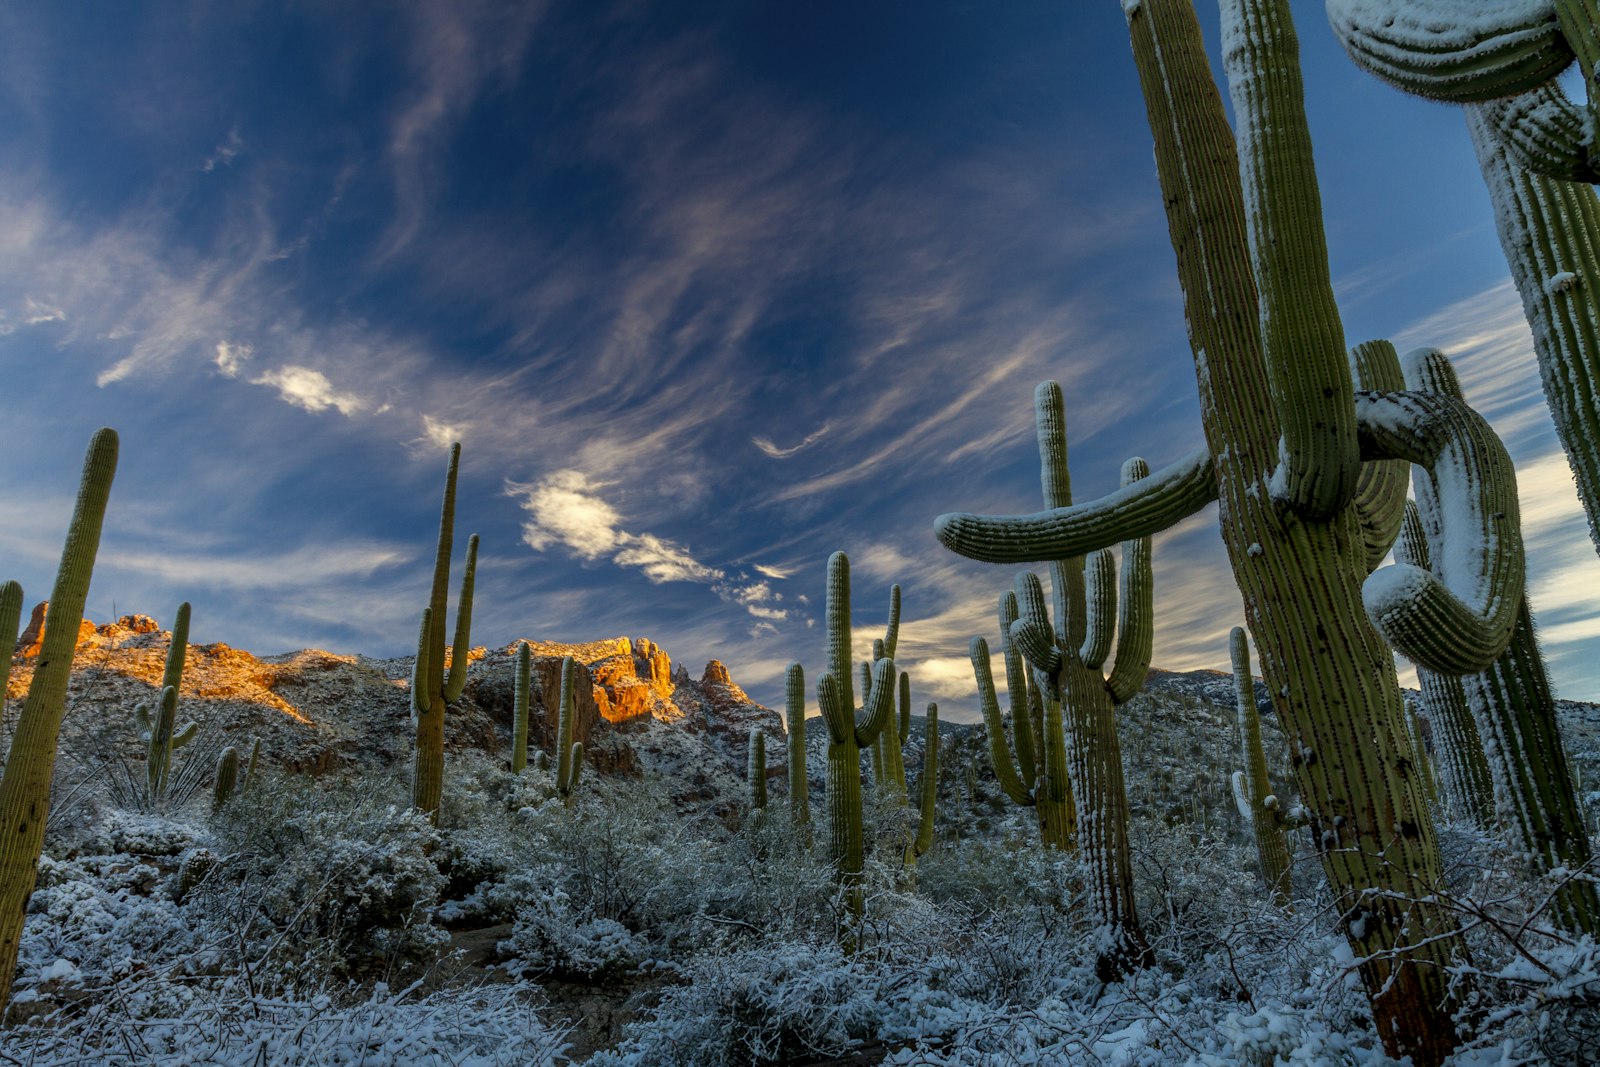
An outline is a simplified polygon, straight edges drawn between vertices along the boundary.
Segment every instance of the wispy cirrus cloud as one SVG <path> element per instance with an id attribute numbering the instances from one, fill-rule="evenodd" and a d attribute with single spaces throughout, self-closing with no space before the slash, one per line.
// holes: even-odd
<path id="1" fill-rule="evenodd" d="M 785 459 L 795 455 L 819 441 L 826 435 L 832 424 L 829 422 L 807 435 L 798 443 L 787 448 L 776 445 L 770 438 L 763 436 L 752 437 L 751 441 L 758 449 L 771 458 L 778 459 Z"/>

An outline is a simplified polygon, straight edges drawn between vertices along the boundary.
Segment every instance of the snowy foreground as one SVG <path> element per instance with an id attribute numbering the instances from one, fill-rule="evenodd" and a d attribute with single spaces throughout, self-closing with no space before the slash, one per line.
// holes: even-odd
<path id="1" fill-rule="evenodd" d="M 477 752 L 452 753 L 442 828 L 406 812 L 400 773 L 264 774 L 215 815 L 206 789 L 160 813 L 81 790 L 57 812 L 24 937 L 12 1026 L 3 1032 L 0 1064 L 522 1064 L 661 1065 L 877 1063 L 926 1065 L 1385 1063 L 1315 863 L 1301 849 L 1293 914 L 1274 910 L 1258 884 L 1251 845 L 1226 793 L 1232 711 L 1176 689 L 1133 703 L 1127 749 L 1142 916 L 1160 965 L 1109 988 L 1093 978 L 1097 932 L 1086 925 L 1074 859 L 1041 852 L 1028 813 L 1008 805 L 985 768 L 980 730 L 949 728 L 941 778 L 938 847 L 911 872 L 897 863 L 907 812 L 879 808 L 866 924 L 849 930 L 823 864 L 791 829 L 779 778 L 767 814 L 751 818 L 738 803 L 707 804 L 693 762 L 636 777 L 593 775 L 570 811 L 534 767 L 517 779 Z M 1445 823 L 1449 899 L 1470 931 L 1462 1021 L 1475 1034 L 1457 1064 L 1575 1063 L 1600 1061 L 1600 947 L 1550 936 L 1538 909 L 1550 887 L 1526 883 L 1494 843 Z M 821 791 L 812 805 L 824 833 Z"/>

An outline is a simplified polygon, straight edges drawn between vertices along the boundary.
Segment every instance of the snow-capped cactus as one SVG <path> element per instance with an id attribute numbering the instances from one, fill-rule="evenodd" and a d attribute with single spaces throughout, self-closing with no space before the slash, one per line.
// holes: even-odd
<path id="1" fill-rule="evenodd" d="M 1212 73 L 1193 5 L 1186 0 L 1144 0 L 1124 7 L 1149 119 L 1195 364 L 1206 447 L 1100 500 L 1019 517 L 942 516 L 936 527 L 946 546 L 975 559 L 1011 563 L 1069 559 L 1160 531 L 1218 498 L 1221 532 L 1309 815 L 1320 830 L 1315 843 L 1338 909 L 1367 921 L 1345 925 L 1385 1048 L 1420 1065 L 1440 1063 L 1458 1044 L 1446 971 L 1461 949 L 1454 918 L 1433 896 L 1444 873 L 1425 795 L 1409 769 L 1411 748 L 1390 649 L 1368 619 L 1362 585 L 1374 588 L 1384 629 L 1426 655 L 1490 663 L 1511 636 L 1503 604 L 1521 596 L 1520 553 L 1499 534 L 1509 466 L 1479 432 L 1482 422 L 1458 401 L 1404 392 L 1356 392 L 1337 325 L 1300 84 L 1298 49 L 1286 0 L 1224 0 L 1224 56 L 1240 134 L 1236 140 Z M 1370 571 L 1356 503 L 1361 462 L 1416 458 L 1449 466 L 1469 521 L 1447 532 L 1463 570 L 1485 580 L 1457 590 L 1431 578 L 1395 583 L 1392 566 Z M 1459 633 L 1471 636 L 1467 655 L 1446 647 Z"/>
<path id="2" fill-rule="evenodd" d="M 190 628 L 191 606 L 186 601 L 178 607 L 163 673 L 161 688 L 154 708 L 143 702 L 135 706 L 135 718 L 139 736 L 146 744 L 147 788 L 151 801 L 160 802 L 166 795 L 170 774 L 173 751 L 189 743 L 197 734 L 198 725 L 192 721 L 180 729 L 175 726 L 177 706 Z"/>
<path id="3" fill-rule="evenodd" d="M 1243 751 L 1243 770 L 1234 772 L 1231 779 L 1235 803 L 1242 817 L 1251 824 L 1263 880 L 1277 905 L 1287 908 L 1291 902 L 1292 879 L 1291 853 L 1287 836 L 1290 831 L 1304 824 L 1304 820 L 1290 814 L 1273 791 L 1263 746 L 1247 637 L 1243 627 L 1234 627 L 1230 634 L 1230 648 L 1235 683 L 1237 716 Z"/>
<path id="4" fill-rule="evenodd" d="M 797 828 L 809 826 L 809 784 L 806 761 L 805 688 L 803 668 L 799 662 L 791 662 L 786 669 L 786 741 L 788 765 L 790 823 Z"/>
<path id="5" fill-rule="evenodd" d="M 54 587 L 49 599 L 41 647 L 24 704 L 17 719 L 0 786 L 0 1018 L 4 1017 L 14 976 L 27 901 L 34 887 L 49 805 L 60 726 L 65 710 L 69 677 L 118 456 L 119 442 L 116 431 L 104 427 L 92 436 Z M 0 644 L 14 645 L 23 591 L 10 582 L 0 589 Z M 9 674 L 10 655 L 5 656 L 0 679 Z"/>
<path id="6" fill-rule="evenodd" d="M 475 533 L 470 537 L 459 598 L 450 666 L 445 670 L 445 622 L 452 551 L 460 444 L 455 442 L 450 451 L 429 604 L 423 615 L 412 684 L 412 718 L 415 729 L 412 805 L 437 825 L 442 794 L 444 758 L 444 717 L 448 706 L 461 696 L 468 671 L 472 598 L 479 538 Z"/>
<path id="7" fill-rule="evenodd" d="M 514 707 L 511 746 L 510 769 L 513 774 L 521 774 L 526 767 L 531 683 L 531 651 L 527 641 L 520 641 L 514 659 L 513 699 Z"/>
<path id="8" fill-rule="evenodd" d="M 845 892 L 846 906 L 858 920 L 864 912 L 865 904 L 860 885 L 864 862 L 860 748 L 871 745 L 892 721 L 896 673 L 893 660 L 886 657 L 872 665 L 861 708 L 857 709 L 853 687 L 849 563 L 843 552 L 835 552 L 828 560 L 825 616 L 828 641 L 828 668 L 817 684 L 818 703 L 829 735 L 827 786 L 829 818 L 829 858 Z"/>
<path id="9" fill-rule="evenodd" d="M 1583 871 L 1592 860 L 1581 806 L 1572 788 L 1568 760 L 1561 739 L 1552 690 L 1538 645 L 1526 596 L 1515 603 L 1513 635 L 1503 653 L 1484 670 L 1463 675 L 1460 681 L 1488 761 L 1496 812 L 1512 843 L 1537 873 L 1546 874 L 1556 870 Z M 1592 880 L 1565 879 L 1553 895 L 1552 906 L 1557 922 L 1576 933 L 1600 933 L 1600 900 Z M 1414 389 L 1459 398 L 1460 384 L 1446 356 L 1432 348 L 1409 353 L 1404 360 L 1408 383 Z M 1432 570 L 1442 570 L 1437 549 L 1441 530 L 1459 520 L 1430 482 L 1416 480 L 1416 512 Z M 1520 544 L 1520 530 L 1512 532 Z"/>
<path id="10" fill-rule="evenodd" d="M 1357 65 L 1407 92 L 1441 101 L 1482 106 L 1493 133 L 1514 154 L 1519 166 L 1562 180 L 1592 182 L 1600 179 L 1593 136 L 1600 94 L 1600 25 L 1592 0 L 1534 0 L 1527 2 L 1464 0 L 1446 5 L 1374 3 L 1370 0 L 1327 0 L 1327 12 L 1335 33 Z M 1568 101 L 1555 78 L 1576 60 L 1589 98 L 1583 107 Z"/>

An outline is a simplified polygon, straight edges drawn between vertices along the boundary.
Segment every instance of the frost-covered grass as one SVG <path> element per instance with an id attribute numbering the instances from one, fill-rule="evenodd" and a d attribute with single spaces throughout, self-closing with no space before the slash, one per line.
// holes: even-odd
<path id="1" fill-rule="evenodd" d="M 1233 752 L 1225 717 L 1194 700 L 1141 706 L 1131 765 L 1136 901 L 1158 965 L 1109 987 L 1094 979 L 1099 932 L 1089 921 L 1076 859 L 1040 850 L 1031 813 L 1001 799 L 986 774 L 973 786 L 958 744 L 940 796 L 940 844 L 912 870 L 900 865 L 906 813 L 870 802 L 865 919 L 852 923 L 821 858 L 789 826 L 781 798 L 761 817 L 737 826 L 674 802 L 680 782 L 593 778 L 570 810 L 536 769 L 514 779 L 483 756 L 455 762 L 440 829 L 405 811 L 405 783 L 371 776 L 345 781 L 265 776 L 221 812 L 133 813 L 100 804 L 73 834 L 53 837 L 29 911 L 4 1055 L 22 1063 L 404 1064 L 589 1063 L 595 1066 L 758 1063 L 862 1053 L 886 1063 L 912 1065 L 1385 1063 L 1339 922 L 1316 863 L 1301 849 L 1292 914 L 1271 906 L 1256 880 L 1252 847 L 1224 792 Z M 1600 948 L 1552 930 L 1543 908 L 1553 886 L 1529 879 L 1512 854 L 1484 835 L 1445 823 L 1446 877 L 1437 894 L 1466 927 L 1469 956 L 1458 962 L 1463 1025 L 1472 1035 L 1459 1064 L 1581 1062 L 1600 1042 Z M 448 957 L 452 929 L 499 947 L 487 964 L 467 966 Z M 595 999 L 610 1005 L 614 1029 L 567 1034 Z M 826 834 L 825 809 L 814 803 L 817 839 Z"/>

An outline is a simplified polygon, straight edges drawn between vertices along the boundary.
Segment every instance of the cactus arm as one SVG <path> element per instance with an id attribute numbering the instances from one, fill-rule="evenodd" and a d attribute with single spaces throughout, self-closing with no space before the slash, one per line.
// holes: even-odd
<path id="1" fill-rule="evenodd" d="M 1122 591 L 1119 602 L 1118 638 L 1112 668 L 1105 684 L 1115 705 L 1126 703 L 1142 686 L 1148 673 L 1153 651 L 1153 588 L 1151 539 L 1147 536 L 1123 541 Z M 1149 467 L 1142 458 L 1132 457 L 1124 463 L 1121 474 L 1123 488 L 1150 476 Z"/>
<path id="2" fill-rule="evenodd" d="M 1037 386 L 1035 392 L 1035 416 L 1037 445 L 1040 457 L 1043 506 L 1052 509 L 1066 508 L 1072 505 L 1064 399 L 1059 383 L 1046 380 Z M 1089 642 L 1087 612 L 1085 608 L 1085 580 L 1082 554 L 1051 558 L 1050 569 L 1055 607 L 1055 641 L 1062 650 L 1079 649 Z"/>
<path id="3" fill-rule="evenodd" d="M 9 679 L 18 633 L 24 594 L 21 585 L 12 579 L 0 584 L 0 701 L 3 701 Z"/>
<path id="4" fill-rule="evenodd" d="M 1552 82 L 1521 94 L 1468 105 L 1469 126 L 1481 126 L 1481 133 L 1474 128 L 1474 141 L 1484 138 L 1484 145 L 1479 147 L 1480 161 L 1487 146 L 1502 152 L 1515 168 L 1546 179 L 1593 185 L 1600 181 L 1600 167 L 1589 155 L 1587 118 L 1582 109 L 1568 98 L 1557 83 Z"/>
<path id="5" fill-rule="evenodd" d="M 135 706 L 134 713 L 135 721 L 139 738 L 147 743 L 152 739 L 155 728 L 150 715 L 151 709 L 148 703 L 140 703 Z"/>
<path id="6" fill-rule="evenodd" d="M 153 724 L 147 739 L 147 778 L 150 796 L 154 801 L 164 797 L 169 770 L 178 690 L 172 686 L 164 687 L 157 702 Z"/>
<path id="7" fill-rule="evenodd" d="M 855 708 L 855 697 L 852 687 L 853 679 L 851 637 L 850 577 L 848 557 L 842 552 L 835 552 L 828 559 L 825 618 L 828 641 L 827 673 L 833 676 L 843 705 L 848 708 Z"/>
<path id="8" fill-rule="evenodd" d="M 1014 585 L 1019 615 L 1011 629 L 1011 641 L 1025 659 L 1036 669 L 1051 677 L 1059 673 L 1063 664 L 1061 650 L 1055 645 L 1055 633 L 1051 628 L 1041 583 L 1034 572 L 1021 572 L 1015 577 Z"/>
<path id="9" fill-rule="evenodd" d="M 1015 767 L 1006 745 L 1004 727 L 991 673 L 989 648 L 983 637 L 973 637 L 969 648 L 979 694 L 980 708 L 984 723 L 991 763 L 1002 791 L 1015 803 L 1022 806 L 1033 806 L 1034 797 Z M 1013 704 L 1013 722 L 1017 721 L 1017 705 Z M 1023 707 L 1027 704 L 1024 694 Z"/>
<path id="10" fill-rule="evenodd" d="M 254 779 L 258 765 L 261 747 L 261 741 L 258 737 L 253 739 L 250 757 L 247 763 L 244 775 L 237 790 L 241 793 L 248 788 Z"/>
<path id="11" fill-rule="evenodd" d="M 1458 103 L 1485 100 L 1527 90 L 1549 81 L 1572 62 L 1573 52 L 1560 31 L 1553 4 L 1453 4 L 1450 9 L 1454 21 L 1444 22 L 1434 8 L 1418 6 L 1414 13 L 1402 4 L 1377 6 L 1358 0 L 1327 0 L 1327 13 L 1335 34 L 1357 65 L 1407 92 L 1432 99 Z"/>
<path id="12" fill-rule="evenodd" d="M 26 903 L 33 890 L 49 804 L 51 784 L 71 667 L 118 456 L 118 437 L 114 430 L 102 429 L 94 434 L 87 453 L 81 483 L 47 610 L 45 630 L 32 681 L 17 720 L 0 787 L 0 1017 L 4 1016 L 16 965 Z"/>
<path id="13" fill-rule="evenodd" d="M 849 737 L 854 737 L 855 726 L 853 710 L 849 707 L 838 679 L 829 671 L 819 679 L 817 687 L 818 704 L 832 744 L 841 744 Z"/>
<path id="14" fill-rule="evenodd" d="M 1112 650 L 1115 634 L 1117 592 L 1115 559 L 1109 549 L 1101 549 L 1090 556 L 1087 568 L 1086 619 L 1086 641 L 1078 653 L 1084 664 L 1093 669 L 1099 669 Z"/>
<path id="15" fill-rule="evenodd" d="M 1600 549 L 1600 199 L 1595 189 L 1530 173 L 1513 163 L 1485 131 L 1477 109 L 1468 108 L 1468 124 L 1485 182 L 1491 191 L 1498 236 L 1529 321 L 1547 402 L 1588 518 L 1590 537 Z"/>
<path id="16" fill-rule="evenodd" d="M 948 549 L 967 558 L 990 563 L 1017 564 L 1080 556 L 1122 541 L 1148 536 L 1173 526 L 1217 499 L 1216 475 L 1209 450 L 1200 447 L 1147 477 L 1096 500 L 1028 515 L 1004 516 L 951 513 L 939 516 L 935 523 L 937 539 Z"/>
<path id="17" fill-rule="evenodd" d="M 939 767 L 938 704 L 930 702 L 927 707 L 925 733 L 923 750 L 924 758 L 920 782 L 919 823 L 914 836 L 907 850 L 907 862 L 911 863 L 931 850 L 934 838 Z"/>
<path id="18" fill-rule="evenodd" d="M 1028 677 L 1022 654 L 1010 638 L 1011 627 L 1017 620 L 1017 603 L 1015 593 L 1006 589 L 999 598 L 999 616 L 1002 658 L 1005 666 L 1007 681 L 1007 701 L 1014 724 L 1020 777 L 1025 789 L 1031 793 L 1037 782 L 1037 763 L 1031 730 L 1030 707 L 1028 699 Z"/>
<path id="19" fill-rule="evenodd" d="M 870 745 L 882 735 L 893 720 L 896 670 L 892 660 L 882 659 L 875 664 L 872 674 L 872 683 L 867 705 L 863 710 L 863 721 L 854 728 L 857 746 Z"/>
<path id="20" fill-rule="evenodd" d="M 805 688 L 803 668 L 799 662 L 790 663 L 786 672 L 786 710 L 790 817 L 792 825 L 801 826 L 809 824 L 809 785 L 806 763 Z"/>
<path id="21" fill-rule="evenodd" d="M 1505 449 L 1486 422 L 1457 398 L 1418 391 L 1401 393 L 1358 393 L 1357 402 L 1364 454 L 1372 458 L 1403 459 L 1427 469 L 1429 484 L 1452 516 L 1434 573 L 1400 564 L 1375 570 L 1363 585 L 1363 598 L 1370 620 L 1391 646 L 1418 664 L 1443 673 L 1464 674 L 1482 670 L 1505 650 L 1521 599 L 1525 564 L 1518 528 L 1518 508 L 1514 471 Z"/>
<path id="22" fill-rule="evenodd" d="M 567 805 L 571 806 L 579 786 L 582 772 L 585 748 L 581 741 L 574 741 L 570 747 L 568 758 L 569 771 L 566 777 L 563 792 Z"/>
<path id="23" fill-rule="evenodd" d="M 752 727 L 749 735 L 747 769 L 748 800 L 750 808 L 758 810 L 765 809 L 767 802 L 765 740 L 765 736 L 759 727 Z"/>
<path id="24" fill-rule="evenodd" d="M 187 602 L 182 602 L 177 609 L 161 684 L 161 688 L 171 687 L 181 690 L 181 679 L 185 663 L 190 627 L 191 605 Z"/>
<path id="25" fill-rule="evenodd" d="M 510 767 L 512 774 L 520 774 L 525 770 L 527 762 L 527 745 L 531 696 L 531 651 L 527 641 L 520 641 L 515 655 L 514 678 L 514 710 Z"/>
<path id="26" fill-rule="evenodd" d="M 1254 812 L 1244 771 L 1233 771 L 1230 777 L 1233 798 L 1238 812 L 1248 825 L 1254 826 Z"/>
<path id="27" fill-rule="evenodd" d="M 893 659 L 896 653 L 901 611 L 901 587 L 897 584 L 893 584 L 890 591 L 890 604 L 884 640 L 884 649 L 881 655 L 875 654 L 875 658 L 888 658 Z"/>
<path id="28" fill-rule="evenodd" d="M 1375 460 L 1364 463 L 1352 504 L 1358 519 L 1365 548 L 1368 574 L 1381 565 L 1399 534 L 1410 477 L 1410 465 L 1403 460 Z M 1352 370 L 1359 388 L 1368 391 L 1400 391 L 1406 388 L 1398 356 L 1392 344 L 1385 340 L 1373 340 L 1356 345 L 1350 351 Z"/>
<path id="29" fill-rule="evenodd" d="M 192 721 L 182 728 L 174 732 L 171 739 L 171 748 L 176 749 L 182 747 L 197 736 L 198 723 Z"/>
<path id="30" fill-rule="evenodd" d="M 1286 0 L 1238 0 L 1221 4 L 1224 63 L 1235 113 L 1252 264 L 1259 295 L 1260 336 L 1280 431 L 1279 466 L 1269 485 L 1274 499 L 1305 518 L 1323 521 L 1342 511 L 1354 495 L 1361 465 L 1352 400 L 1354 388 L 1329 272 L 1319 190 L 1304 107 L 1298 42 Z"/>
<path id="31" fill-rule="evenodd" d="M 416 657 L 414 661 L 411 682 L 412 708 L 412 719 L 414 723 L 421 717 L 428 714 L 430 704 L 427 688 L 432 625 L 432 608 L 423 608 Z"/>
<path id="32" fill-rule="evenodd" d="M 464 689 L 470 662 L 470 642 L 471 620 L 479 539 L 476 533 L 469 538 L 466 559 L 458 602 L 451 661 L 443 690 L 446 704 L 457 701 Z"/>

